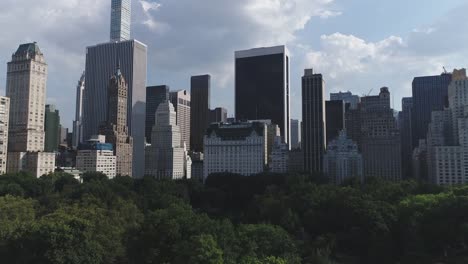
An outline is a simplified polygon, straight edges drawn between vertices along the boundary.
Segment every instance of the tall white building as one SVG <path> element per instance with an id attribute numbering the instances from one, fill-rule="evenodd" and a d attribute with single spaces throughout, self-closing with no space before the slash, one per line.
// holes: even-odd
<path id="1" fill-rule="evenodd" d="M 156 112 L 155 124 L 152 131 L 152 141 L 151 146 L 147 147 L 146 152 L 145 175 L 152 176 L 159 179 L 181 179 L 185 177 L 186 169 L 184 165 L 191 164 L 186 158 L 186 152 L 183 146 L 180 145 L 181 139 L 180 129 L 176 122 L 176 113 L 172 104 L 168 101 L 160 104 Z"/>
<path id="2" fill-rule="evenodd" d="M 189 148 L 190 144 L 190 135 L 191 131 L 190 127 L 191 113 L 191 100 L 190 93 L 186 90 L 179 90 L 181 91 L 170 92 L 170 100 L 175 109 L 176 113 L 176 121 L 181 133 L 181 147 L 185 143 Z"/>
<path id="3" fill-rule="evenodd" d="M 55 159 L 53 159 L 54 153 L 44 153 L 45 134 L 44 130 L 47 66 L 43 55 L 36 42 L 33 43 L 21 44 L 8 64 L 7 71 L 7 79 L 6 96 L 10 98 L 10 109 L 8 150 L 7 171 L 13 173 L 22 170 L 27 171 L 38 177 L 55 170 Z"/>
<path id="4" fill-rule="evenodd" d="M 92 138 L 85 143 L 80 145 L 79 149 L 77 153 L 76 162 L 76 167 L 79 171 L 84 172 L 100 172 L 104 173 L 107 177 L 112 178 L 116 177 L 116 156 L 114 155 L 113 146 L 111 143 L 105 143 L 105 136 L 100 135 Z"/>
<path id="5" fill-rule="evenodd" d="M 73 122 L 73 132 L 72 145 L 75 149 L 76 148 L 78 147 L 79 143 L 83 142 L 83 131 L 82 127 L 83 107 L 83 95 L 85 87 L 85 74 L 84 71 L 78 83 L 76 90 L 76 100 L 75 119 Z"/>
<path id="6" fill-rule="evenodd" d="M 111 10 L 110 37 L 111 41 L 117 41 L 115 42 L 129 40 L 130 38 L 131 13 L 131 0 L 112 0 L 111 5 Z"/>
<path id="7" fill-rule="evenodd" d="M 352 177 L 356 177 L 362 180 L 363 172 L 363 166 L 362 157 L 358 150 L 357 144 L 350 139 L 348 139 L 345 131 L 341 131 L 338 138 L 330 142 L 327 148 L 327 151 L 324 157 L 324 171 L 332 182 L 336 184 L 340 184 L 347 179 Z"/>
<path id="8" fill-rule="evenodd" d="M 251 122 L 247 123 L 221 124 L 211 124 L 206 133 L 204 140 L 204 180 L 211 174 L 223 172 L 228 172 L 248 176 L 263 172 L 267 162 L 267 128 L 265 123 L 259 122 Z"/>
<path id="9" fill-rule="evenodd" d="M 0 96 L 0 174 L 5 174 L 7 171 L 7 163 L 8 143 L 8 135 L 9 123 L 10 99 L 7 97 Z"/>

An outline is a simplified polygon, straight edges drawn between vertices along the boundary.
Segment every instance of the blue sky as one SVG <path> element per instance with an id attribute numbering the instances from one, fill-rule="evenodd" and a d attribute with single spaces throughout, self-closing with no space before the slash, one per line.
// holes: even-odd
<path id="1" fill-rule="evenodd" d="M 372 87 L 375 94 L 381 86 L 388 86 L 393 96 L 395 108 L 400 108 L 401 96 L 411 96 L 411 81 L 414 76 L 440 74 L 444 65 L 450 70 L 465 67 L 468 56 L 468 34 L 464 33 L 468 25 L 466 15 L 468 8 L 466 1 L 458 0 L 437 1 L 433 0 L 272 0 L 133 0 L 132 11 L 132 36 L 148 45 L 148 85 L 166 84 L 175 89 L 189 89 L 190 75 L 208 73 L 212 74 L 212 107 L 225 106 L 232 116 L 233 103 L 233 59 L 235 50 L 264 46 L 286 44 L 292 53 L 291 64 L 292 112 L 293 118 L 300 118 L 300 80 L 304 68 L 311 67 L 325 75 L 327 93 L 349 90 L 358 95 L 367 94 Z M 7 62 L 20 43 L 37 41 L 45 54 L 49 67 L 47 102 L 56 104 L 61 113 L 64 125 L 70 127 L 74 114 L 75 86 L 84 68 L 85 47 L 108 40 L 110 0 L 34 0 L 3 0 L 0 16 L 3 32 L 0 36 L 0 93 L 4 94 L 4 88 Z"/>

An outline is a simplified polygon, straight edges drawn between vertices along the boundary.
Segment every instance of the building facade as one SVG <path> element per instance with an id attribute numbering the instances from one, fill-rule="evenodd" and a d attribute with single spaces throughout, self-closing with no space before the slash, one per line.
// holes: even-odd
<path id="1" fill-rule="evenodd" d="M 350 109 L 357 109 L 360 102 L 360 98 L 358 95 L 354 95 L 350 92 L 349 91 L 347 92 L 342 92 L 334 93 L 330 93 L 330 101 L 344 101 L 345 103 L 350 105 Z"/>
<path id="2" fill-rule="evenodd" d="M 10 99 L 7 97 L 0 96 L 0 175 L 6 174 L 7 170 L 7 164 L 8 144 L 8 139 L 9 121 Z"/>
<path id="3" fill-rule="evenodd" d="M 333 184 L 342 184 L 347 179 L 356 178 L 362 181 L 363 169 L 362 157 L 358 150 L 357 144 L 348 138 L 345 131 L 340 131 L 339 136 L 330 142 L 327 148 L 327 151 L 324 157 L 324 172 Z"/>
<path id="4" fill-rule="evenodd" d="M 270 171 L 274 173 L 287 173 L 288 171 L 288 165 L 289 151 L 287 143 L 283 143 L 280 136 L 276 136 L 278 137 L 275 137 L 275 143 L 274 143 L 271 155 L 271 160 L 269 164 Z"/>
<path id="5" fill-rule="evenodd" d="M 293 119 L 291 119 L 291 149 L 300 149 L 301 147 L 301 140 L 302 124 L 299 120 Z"/>
<path id="6" fill-rule="evenodd" d="M 326 141 L 327 147 L 330 142 L 338 137 L 341 131 L 346 129 L 345 122 L 345 102 L 340 100 L 336 100 L 334 101 L 326 101 Z"/>
<path id="7" fill-rule="evenodd" d="M 130 39 L 131 13 L 131 0 L 112 0 L 111 5 L 111 11 L 110 34 L 110 40 L 113 42 L 125 41 Z"/>
<path id="8" fill-rule="evenodd" d="M 146 154 L 145 175 L 154 177 L 158 179 L 182 179 L 187 176 L 186 173 L 187 169 L 185 168 L 186 162 L 186 150 L 181 144 L 181 136 L 180 129 L 176 122 L 177 116 L 172 104 L 169 100 L 160 104 L 156 112 L 155 122 L 152 133 L 152 144 L 146 148 Z"/>
<path id="9" fill-rule="evenodd" d="M 33 43 L 21 44 L 17 50 L 12 56 L 12 60 L 7 64 L 7 77 L 6 96 L 10 98 L 10 108 L 8 146 L 7 171 L 13 173 L 23 170 L 27 171 L 38 177 L 44 174 L 54 171 L 55 167 L 55 157 L 54 153 L 44 153 L 45 137 L 44 127 L 45 121 L 45 106 L 47 71 L 47 65 L 43 54 L 36 42 Z"/>
<path id="10" fill-rule="evenodd" d="M 85 74 L 84 71 L 78 83 L 76 90 L 76 100 L 75 119 L 73 122 L 73 124 L 72 147 L 76 149 L 81 142 L 83 142 L 83 131 L 82 127 L 83 109 L 83 95 L 85 87 Z"/>
<path id="11" fill-rule="evenodd" d="M 269 119 L 280 127 L 282 137 L 284 142 L 289 145 L 290 141 L 290 69 L 289 52 L 285 46 L 277 46 L 275 47 L 261 48 L 239 51 L 235 51 L 235 113 L 236 119 L 240 121 L 251 120 Z"/>
<path id="12" fill-rule="evenodd" d="M 117 175 L 116 170 L 116 157 L 114 154 L 113 145 L 109 143 L 105 143 L 105 136 L 100 135 L 92 138 L 85 143 L 81 144 L 80 145 L 77 152 L 76 163 L 76 168 L 80 171 L 84 173 L 89 172 L 100 172 L 105 174 L 108 178 L 113 178 Z"/>
<path id="13" fill-rule="evenodd" d="M 209 123 L 226 123 L 227 121 L 227 109 L 226 109 L 222 107 L 218 107 L 214 109 L 211 109 L 210 112 Z"/>
<path id="14" fill-rule="evenodd" d="M 409 97 L 405 98 L 402 98 L 402 109 L 400 117 L 400 126 L 401 144 L 402 170 L 403 178 L 412 178 L 412 173 L 413 169 L 412 160 L 413 149 L 412 138 L 412 116 L 413 98 Z"/>
<path id="15" fill-rule="evenodd" d="M 185 143 L 186 146 L 190 146 L 190 135 L 191 131 L 190 127 L 191 123 L 191 100 L 190 93 L 186 90 L 180 90 L 182 91 L 170 92 L 170 100 L 176 112 L 176 122 L 179 127 L 181 135 L 181 140 L 180 144 L 182 147 Z"/>
<path id="16" fill-rule="evenodd" d="M 152 129 L 154 125 L 155 121 L 155 117 L 156 111 L 159 105 L 169 100 L 169 93 L 170 87 L 166 85 L 159 85 L 157 86 L 150 86 L 146 88 L 146 105 L 145 128 L 145 137 L 147 143 L 151 143 L 151 139 Z"/>
<path id="17" fill-rule="evenodd" d="M 192 76 L 191 79 L 191 130 L 190 149 L 195 152 L 203 152 L 203 140 L 205 132 L 209 124 L 210 107 L 211 81 L 211 75 L 200 75 L 198 76 Z"/>
<path id="18" fill-rule="evenodd" d="M 245 123 L 223 124 L 211 124 L 207 130 L 204 141 L 204 179 L 214 173 L 220 173 L 225 172 L 234 173 L 247 176 L 263 172 L 267 164 L 267 131 L 265 123 L 257 122 L 249 122 Z"/>
<path id="19" fill-rule="evenodd" d="M 59 110 L 55 109 L 55 105 L 46 105 L 45 108 L 45 152 L 54 152 L 58 151 L 59 143 L 60 145 L 61 131 Z"/>
<path id="20" fill-rule="evenodd" d="M 302 111 L 303 125 L 302 144 L 304 156 L 304 170 L 311 173 L 319 173 L 323 172 L 323 156 L 325 151 L 326 137 L 325 100 L 324 101 L 325 83 L 321 74 L 314 74 L 312 69 L 306 69 L 303 77 L 302 78 Z"/>

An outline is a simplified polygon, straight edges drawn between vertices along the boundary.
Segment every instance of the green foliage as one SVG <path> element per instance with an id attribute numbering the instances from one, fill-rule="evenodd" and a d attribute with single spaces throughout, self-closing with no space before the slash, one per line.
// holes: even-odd
<path id="1" fill-rule="evenodd" d="M 265 174 L 249 177 L 227 174 L 218 174 L 208 178 L 205 185 L 190 180 L 174 181 L 159 181 L 148 177 L 137 180 L 126 177 L 109 178 L 99 173 L 88 173 L 83 176 L 83 184 L 66 173 L 55 173 L 38 178 L 23 173 L 0 176 L 0 263 L 160 263 L 183 264 L 187 263 L 266 264 L 336 264 L 399 263 L 403 264 L 468 263 L 468 185 L 447 189 L 425 183 L 410 181 L 394 183 L 372 178 L 365 181 L 349 180 L 341 186 L 328 185 L 321 175 L 295 175 Z"/>

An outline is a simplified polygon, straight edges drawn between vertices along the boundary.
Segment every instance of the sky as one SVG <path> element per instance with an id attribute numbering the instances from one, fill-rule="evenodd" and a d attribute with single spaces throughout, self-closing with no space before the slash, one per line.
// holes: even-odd
<path id="1" fill-rule="evenodd" d="M 326 93 L 341 91 L 350 91 L 357 95 L 377 94 L 380 87 L 386 86 L 390 88 L 394 109 L 401 109 L 401 97 L 411 96 L 411 83 L 414 76 L 435 75 L 442 74 L 444 65 L 450 72 L 455 68 L 467 68 L 468 50 L 467 18 L 468 2 L 464 0 L 300 0 L 132 0 L 132 37 L 148 45 L 148 85 L 167 84 L 174 90 L 190 89 L 190 76 L 208 73 L 212 75 L 211 107 L 226 107 L 229 116 L 233 116 L 234 94 L 234 51 L 265 46 L 286 45 L 291 53 L 291 106 L 292 118 L 301 119 L 301 97 L 300 82 L 304 68 L 313 68 L 315 72 L 322 73 L 326 83 Z M 84 69 L 86 47 L 108 41 L 110 22 L 110 0 L 2 0 L 0 19 L 2 30 L 0 37 L 0 94 L 5 95 L 6 65 L 19 44 L 36 41 L 43 52 L 49 67 L 47 90 L 47 103 L 55 104 L 60 111 L 63 126 L 70 127 L 74 118 L 76 85 Z"/>

